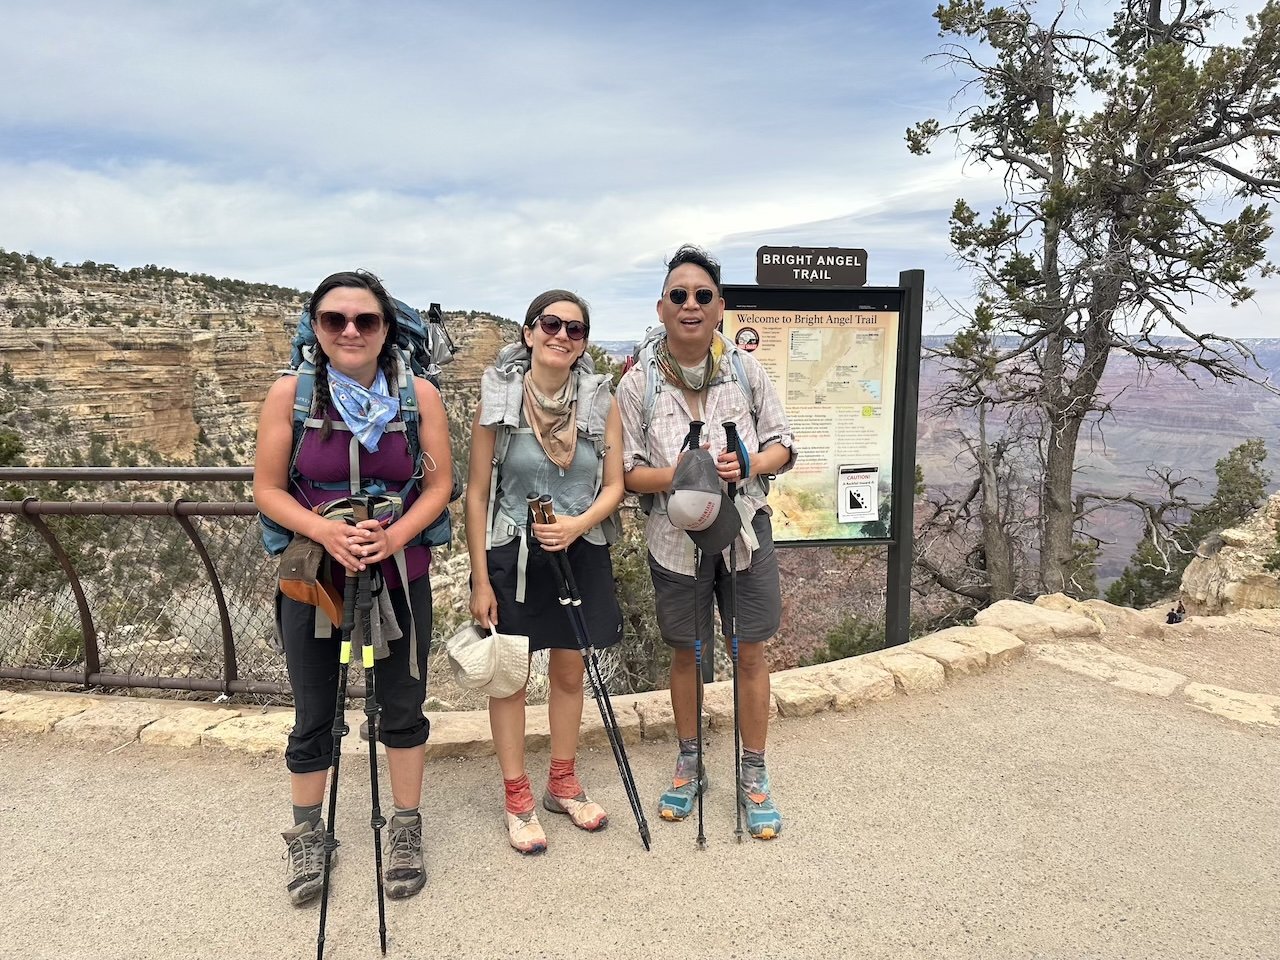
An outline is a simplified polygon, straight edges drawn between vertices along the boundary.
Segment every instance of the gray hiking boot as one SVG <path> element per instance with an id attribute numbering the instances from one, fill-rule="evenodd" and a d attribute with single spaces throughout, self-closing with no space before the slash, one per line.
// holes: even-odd
<path id="1" fill-rule="evenodd" d="M 321 894 L 323 886 L 325 830 L 323 820 L 319 820 L 315 825 L 304 821 L 281 834 L 289 847 L 283 856 L 286 861 L 286 888 L 292 902 L 296 905 L 304 905 Z M 337 849 L 330 856 L 331 870 L 337 861 Z"/>
<path id="2" fill-rule="evenodd" d="M 393 899 L 407 898 L 419 892 L 427 882 L 422 847 L 422 820 L 419 815 L 408 820 L 394 815 L 390 822 L 384 876 L 386 894 Z"/>

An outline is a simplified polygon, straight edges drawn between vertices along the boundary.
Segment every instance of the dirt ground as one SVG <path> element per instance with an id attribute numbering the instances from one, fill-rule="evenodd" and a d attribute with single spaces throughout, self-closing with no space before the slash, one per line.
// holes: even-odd
<path id="1" fill-rule="evenodd" d="M 1280 695 L 1280 610 L 1250 610 L 1223 617 L 1191 617 L 1179 624 L 1163 626 L 1160 637 L 1125 637 L 1110 631 L 1102 640 L 1103 644 L 1116 652 L 1186 675 L 1189 679 L 1253 692 Z"/>
<path id="2" fill-rule="evenodd" d="M 388 903 L 389 956 L 640 960 L 668 954 L 714 960 L 857 957 L 861 960 L 1164 960 L 1275 959 L 1280 941 L 1277 770 L 1280 731 L 1237 725 L 1176 700 L 1142 696 L 1026 658 L 928 695 L 896 698 L 855 711 L 777 723 L 770 740 L 770 764 L 787 827 L 776 841 L 734 843 L 730 740 L 716 735 L 708 747 L 713 783 L 706 804 L 707 850 L 694 847 L 695 823 L 664 824 L 652 812 L 671 769 L 672 745 L 643 742 L 629 751 L 655 841 L 649 854 L 639 844 L 609 751 L 585 751 L 579 769 L 614 820 L 603 834 L 588 835 L 547 814 L 550 849 L 541 858 L 521 859 L 506 846 L 500 818 L 501 782 L 492 758 L 427 765 L 428 888 L 414 900 Z M 51 736 L 0 741 L 0 831 L 6 855 L 0 874 L 0 955 L 42 960 L 314 957 L 318 909 L 293 909 L 284 898 L 281 829 L 291 812 L 280 762 L 202 752 L 160 754 L 134 744 L 120 751 L 86 750 Z M 325 956 L 338 960 L 378 958 L 367 769 L 344 764 L 338 822 L 345 857 L 336 871 Z M 544 775 L 547 756 L 530 755 L 530 774 Z"/>

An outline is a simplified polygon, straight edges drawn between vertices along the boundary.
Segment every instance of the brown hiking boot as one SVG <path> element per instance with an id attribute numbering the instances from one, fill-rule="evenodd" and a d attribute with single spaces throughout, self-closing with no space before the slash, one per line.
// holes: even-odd
<path id="1" fill-rule="evenodd" d="M 407 898 L 419 892 L 427 882 L 422 846 L 422 820 L 420 815 L 407 820 L 394 815 L 390 822 L 384 878 L 387 895 L 393 899 Z"/>
<path id="2" fill-rule="evenodd" d="M 316 898 L 322 892 L 325 852 L 325 827 L 322 819 L 315 824 L 304 821 L 281 834 L 288 847 L 282 858 L 286 860 L 286 888 L 292 903 L 301 906 Z M 330 869 L 337 864 L 337 849 L 330 856 Z"/>

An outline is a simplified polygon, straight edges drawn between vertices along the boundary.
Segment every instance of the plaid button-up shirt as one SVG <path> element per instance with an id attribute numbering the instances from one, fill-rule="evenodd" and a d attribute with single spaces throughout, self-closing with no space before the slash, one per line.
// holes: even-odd
<path id="1" fill-rule="evenodd" d="M 703 420 L 702 442 L 709 442 L 714 456 L 727 447 L 723 422 L 735 422 L 742 443 L 750 454 L 778 442 L 789 448 L 790 458 L 778 473 L 791 469 L 797 454 L 790 424 L 775 387 L 759 362 L 744 352 L 741 357 L 758 413 L 753 418 L 743 389 L 737 382 L 727 352 L 701 399 L 704 409 L 695 417 L 682 392 L 660 377 L 649 424 L 647 449 L 644 440 L 646 370 L 638 364 L 623 377 L 616 392 L 624 431 L 623 466 L 625 472 L 638 465 L 659 468 L 674 466 L 693 419 Z M 665 496 L 658 493 L 644 533 L 652 556 L 666 569 L 691 577 L 695 571 L 694 543 L 685 532 L 671 524 L 665 510 Z M 737 494 L 753 515 L 767 502 L 754 478 Z M 751 550 L 742 534 L 737 539 L 737 566 L 740 571 L 751 564 Z"/>

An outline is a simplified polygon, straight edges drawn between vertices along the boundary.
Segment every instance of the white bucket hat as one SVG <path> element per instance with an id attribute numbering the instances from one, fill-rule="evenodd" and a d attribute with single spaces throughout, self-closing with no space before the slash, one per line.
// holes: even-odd
<path id="1" fill-rule="evenodd" d="M 529 672 L 528 636 L 503 634 L 490 629 L 486 634 L 477 624 L 470 624 L 460 629 L 446 640 L 446 649 L 455 680 L 459 686 L 499 699 L 511 696 L 524 686 Z"/>

